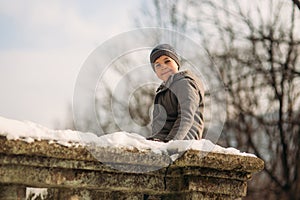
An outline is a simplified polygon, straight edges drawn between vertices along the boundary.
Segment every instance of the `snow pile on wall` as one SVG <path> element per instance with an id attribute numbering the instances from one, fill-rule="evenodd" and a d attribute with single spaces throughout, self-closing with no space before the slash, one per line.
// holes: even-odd
<path id="1" fill-rule="evenodd" d="M 85 133 L 77 131 L 65 130 L 52 130 L 29 121 L 18 121 L 0 117 L 0 136 L 5 136 L 9 140 L 22 140 L 30 143 L 36 140 L 47 140 L 51 143 L 57 143 L 68 147 L 85 146 L 91 144 L 95 144 L 102 147 L 121 147 L 129 149 L 150 150 L 161 155 L 162 152 L 183 152 L 189 149 L 199 150 L 201 151 L 248 156 L 256 156 L 248 153 L 242 153 L 238 150 L 234 148 L 224 148 L 218 145 L 213 144 L 211 141 L 203 139 L 198 141 L 194 140 L 183 140 L 171 141 L 167 143 L 158 142 L 146 140 L 144 137 L 135 133 L 120 132 L 104 135 L 100 137 L 92 133 Z"/>

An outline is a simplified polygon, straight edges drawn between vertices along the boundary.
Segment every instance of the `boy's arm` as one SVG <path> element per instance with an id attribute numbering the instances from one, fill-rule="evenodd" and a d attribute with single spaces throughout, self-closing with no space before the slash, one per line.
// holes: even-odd
<path id="1" fill-rule="evenodd" d="M 186 136 L 191 128 L 194 122 L 194 117 L 197 110 L 199 106 L 199 103 L 202 99 L 201 94 L 200 96 L 199 90 L 195 83 L 192 80 L 188 79 L 182 79 L 174 83 L 174 87 L 172 87 L 171 91 L 175 94 L 178 101 L 178 115 L 177 119 L 174 124 L 166 139 L 167 140 L 183 140 Z"/>

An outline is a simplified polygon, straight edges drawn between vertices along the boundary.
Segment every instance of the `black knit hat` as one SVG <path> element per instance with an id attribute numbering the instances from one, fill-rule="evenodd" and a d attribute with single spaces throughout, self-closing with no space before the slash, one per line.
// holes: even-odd
<path id="1" fill-rule="evenodd" d="M 161 45 L 157 45 L 151 52 L 150 57 L 150 62 L 152 66 L 152 67 L 154 71 L 154 63 L 157 59 L 163 55 L 169 56 L 171 58 L 177 63 L 178 67 L 179 70 L 180 66 L 180 62 L 179 57 L 176 52 L 174 48 L 168 44 L 159 44 Z"/>

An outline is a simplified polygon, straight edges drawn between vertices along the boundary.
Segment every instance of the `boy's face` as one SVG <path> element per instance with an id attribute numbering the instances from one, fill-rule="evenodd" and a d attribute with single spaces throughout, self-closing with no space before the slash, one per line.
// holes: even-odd
<path id="1" fill-rule="evenodd" d="M 178 71 L 178 66 L 176 62 L 171 58 L 169 56 L 163 55 L 156 60 L 155 59 L 154 65 L 154 69 L 156 74 L 158 78 L 164 81 L 167 81 L 169 77 L 173 74 L 177 73 Z"/>

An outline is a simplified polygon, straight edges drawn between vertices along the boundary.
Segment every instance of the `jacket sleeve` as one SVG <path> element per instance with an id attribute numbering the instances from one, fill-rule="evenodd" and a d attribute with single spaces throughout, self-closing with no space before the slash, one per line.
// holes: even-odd
<path id="1" fill-rule="evenodd" d="M 194 118 L 196 111 L 199 106 L 199 102 L 200 102 L 202 97 L 201 96 L 198 88 L 195 83 L 191 80 L 187 78 L 184 78 L 179 81 L 175 82 L 171 89 L 178 101 L 178 116 L 173 126 L 166 139 L 167 140 L 183 140 L 188 133 L 192 126 L 194 122 Z"/>

